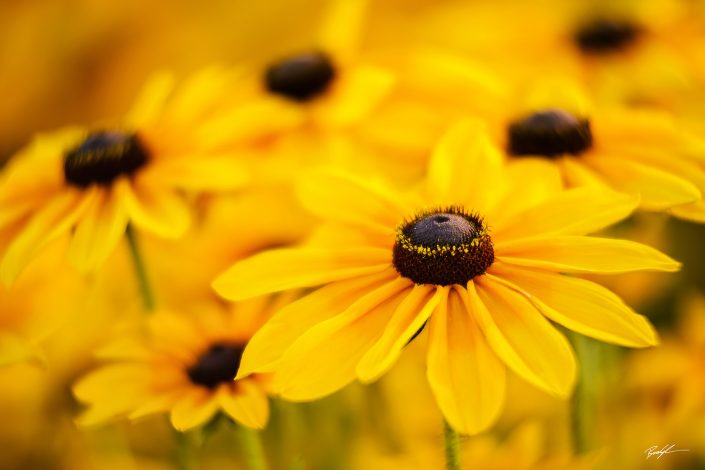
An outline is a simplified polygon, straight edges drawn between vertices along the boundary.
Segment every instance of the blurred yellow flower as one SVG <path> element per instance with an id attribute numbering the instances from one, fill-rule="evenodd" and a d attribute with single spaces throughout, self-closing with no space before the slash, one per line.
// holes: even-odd
<path id="1" fill-rule="evenodd" d="M 75 396 L 90 407 L 78 419 L 79 424 L 86 426 L 100 424 L 120 418 L 137 419 L 151 414 L 168 413 L 174 428 L 183 431 L 205 424 L 220 410 L 239 423 L 252 428 L 263 428 L 270 414 L 267 400 L 268 378 L 266 374 L 245 374 L 234 380 L 238 373 L 242 351 L 250 337 L 267 317 L 270 309 L 281 305 L 286 297 L 280 296 L 273 301 L 269 298 L 259 298 L 241 304 L 228 312 L 213 304 L 205 304 L 194 307 L 190 316 L 163 311 L 150 316 L 147 335 L 138 330 L 132 335 L 122 335 L 98 352 L 99 357 L 110 362 L 85 376 L 74 387 Z"/>
<path id="2" fill-rule="evenodd" d="M 227 299 L 238 300 L 289 289 L 324 286 L 282 310 L 255 335 L 244 353 L 239 375 L 273 370 L 275 392 L 290 400 L 310 400 L 324 396 L 357 379 L 371 383 L 392 366 L 406 344 L 429 322 L 428 379 L 446 419 L 459 431 L 473 434 L 487 428 L 496 418 L 503 404 L 506 365 L 536 386 L 563 397 L 570 393 L 575 377 L 575 359 L 567 341 L 545 317 L 581 333 L 627 346 L 642 347 L 656 344 L 656 334 L 648 321 L 634 312 L 609 291 L 596 284 L 560 273 L 616 273 L 640 270 L 677 271 L 679 264 L 654 249 L 632 242 L 583 236 L 626 217 L 638 204 L 638 198 L 590 188 L 558 193 L 547 189 L 542 168 L 523 173 L 509 188 L 500 153 L 490 142 L 483 127 L 472 121 L 455 125 L 440 142 L 431 159 L 426 188 L 406 195 L 378 182 L 339 172 L 315 172 L 302 180 L 299 193 L 305 206 L 328 222 L 306 247 L 268 251 L 237 263 L 213 282 L 215 289 Z"/>
<path id="3" fill-rule="evenodd" d="M 231 155 L 206 153 L 184 133 L 194 119 L 203 118 L 194 108 L 184 109 L 190 97 L 175 93 L 171 78 L 161 74 L 147 84 L 140 99 L 122 124 L 115 126 L 98 126 L 91 130 L 71 128 L 40 136 L 9 163 L 0 176 L 0 236 L 2 257 L 0 276 L 5 283 L 12 282 L 29 261 L 48 243 L 62 234 L 72 233 L 69 256 L 75 265 L 83 270 L 93 269 L 106 260 L 124 233 L 128 223 L 146 231 L 165 237 L 176 237 L 183 234 L 189 223 L 189 206 L 178 190 L 226 190 L 239 187 L 247 180 L 242 167 Z"/>

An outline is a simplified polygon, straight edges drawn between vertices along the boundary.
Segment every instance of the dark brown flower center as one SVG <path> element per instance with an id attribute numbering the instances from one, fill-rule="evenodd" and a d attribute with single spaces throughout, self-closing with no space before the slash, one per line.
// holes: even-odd
<path id="1" fill-rule="evenodd" d="M 235 378 L 239 369 L 241 359 L 244 349 L 244 345 L 231 343 L 218 343 L 211 346 L 209 350 L 202 354 L 196 363 L 192 367 L 188 369 L 187 373 L 192 383 L 209 388 L 214 388 L 223 383 L 229 383 Z"/>
<path id="2" fill-rule="evenodd" d="M 64 159 L 64 175 L 67 183 L 83 188 L 87 187 L 93 184 L 108 185 L 120 176 L 124 175 L 128 176 L 133 174 L 147 163 L 149 156 L 147 151 L 136 134 L 132 134 L 115 131 L 100 131 L 89 134 L 80 145 L 66 153 Z"/>
<path id="3" fill-rule="evenodd" d="M 640 28 L 632 22 L 621 20 L 596 19 L 581 26 L 575 34 L 574 40 L 579 49 L 584 53 L 597 55 L 620 51 L 635 42 L 641 32 Z"/>
<path id="4" fill-rule="evenodd" d="M 316 97 L 325 92 L 335 76 L 335 69 L 328 56 L 319 52 L 310 52 L 288 57 L 270 66 L 267 71 L 265 77 L 266 87 L 270 92 L 281 95 L 296 101 L 306 101 Z"/>
<path id="5" fill-rule="evenodd" d="M 398 273 L 418 284 L 449 285 L 457 284 L 465 285 L 476 276 L 482 275 L 494 260 L 493 246 L 486 227 L 478 216 L 466 214 L 462 208 L 454 206 L 425 212 L 403 224 L 397 231 L 396 241 L 393 250 L 393 264 Z"/>
<path id="6" fill-rule="evenodd" d="M 592 144 L 592 135 L 588 119 L 579 119 L 567 112 L 555 109 L 550 109 L 534 113 L 514 122 L 508 127 L 508 150 L 511 155 L 516 156 L 528 155 L 533 156 L 556 157 L 567 154 L 578 155 L 590 148 Z"/>

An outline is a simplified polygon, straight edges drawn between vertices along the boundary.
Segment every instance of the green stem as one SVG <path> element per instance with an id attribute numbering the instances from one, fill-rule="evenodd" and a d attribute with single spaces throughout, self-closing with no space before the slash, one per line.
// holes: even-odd
<path id="1" fill-rule="evenodd" d="M 236 429 L 240 442 L 243 454 L 248 470 L 267 470 L 267 465 L 259 432 L 239 424 L 236 424 Z"/>
<path id="2" fill-rule="evenodd" d="M 577 385 L 571 403 L 571 410 L 573 442 L 575 453 L 581 454 L 592 450 L 597 409 L 598 384 L 600 368 L 600 357 L 599 344 L 595 341 L 582 335 L 573 333 L 571 337 L 580 366 Z"/>
<path id="3" fill-rule="evenodd" d="M 147 274 L 143 257 L 141 252 L 136 234 L 131 225 L 128 225 L 125 232 L 134 266 L 135 272 L 142 297 L 145 310 L 149 313 L 155 309 L 155 300 Z"/>
<path id="4" fill-rule="evenodd" d="M 444 419 L 444 440 L 445 446 L 446 468 L 448 470 L 460 470 L 459 438 L 458 434 Z"/>
<path id="5" fill-rule="evenodd" d="M 195 459 L 193 446 L 191 441 L 186 433 L 175 431 L 176 441 L 175 463 L 178 470 L 192 470 L 194 467 Z"/>

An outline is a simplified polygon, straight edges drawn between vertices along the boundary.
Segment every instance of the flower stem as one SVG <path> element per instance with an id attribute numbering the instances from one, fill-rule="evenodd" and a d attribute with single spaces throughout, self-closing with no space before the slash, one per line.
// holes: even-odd
<path id="1" fill-rule="evenodd" d="M 460 470 L 459 438 L 458 434 L 444 419 L 444 438 L 445 448 L 446 466 L 447 470 Z"/>
<path id="2" fill-rule="evenodd" d="M 148 277 L 136 234 L 132 226 L 128 224 L 125 234 L 127 239 L 133 261 L 135 272 L 142 297 L 144 307 L 147 312 L 152 312 L 155 308 L 155 302 L 154 297 Z"/>
<path id="3" fill-rule="evenodd" d="M 591 450 L 595 423 L 595 415 L 597 411 L 597 392 L 600 364 L 600 355 L 599 346 L 597 342 L 579 334 L 572 334 L 571 337 L 580 365 L 579 377 L 571 403 L 572 430 L 574 450 L 576 454 L 581 454 Z"/>
<path id="4" fill-rule="evenodd" d="M 189 436 L 184 433 L 175 430 L 176 446 L 174 460 L 175 458 L 175 465 L 178 470 L 192 470 L 194 467 L 195 459 L 193 446 Z"/>
<path id="5" fill-rule="evenodd" d="M 236 429 L 240 442 L 243 454 L 248 470 L 267 470 L 267 465 L 259 432 L 239 424 L 236 424 Z"/>

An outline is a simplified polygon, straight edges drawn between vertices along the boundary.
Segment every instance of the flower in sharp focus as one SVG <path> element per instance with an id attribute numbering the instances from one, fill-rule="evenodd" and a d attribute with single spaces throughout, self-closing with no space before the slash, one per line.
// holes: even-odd
<path id="1" fill-rule="evenodd" d="M 149 82 L 131 112 L 119 125 L 97 126 L 91 129 L 69 128 L 37 137 L 35 141 L 13 158 L 0 175 L 0 275 L 5 283 L 11 283 L 26 265 L 48 243 L 62 234 L 73 233 L 68 254 L 74 264 L 82 270 L 91 270 L 106 260 L 122 236 L 128 224 L 163 237 L 179 237 L 189 225 L 189 207 L 179 190 L 202 191 L 225 190 L 241 187 L 247 178 L 241 165 L 229 154 L 206 152 L 185 131 L 203 118 L 198 96 L 186 96 L 175 89 L 169 76 L 159 75 Z"/>
<path id="2" fill-rule="evenodd" d="M 427 375 L 437 401 L 449 423 L 463 433 L 476 433 L 490 426 L 502 408 L 506 366 L 537 387 L 561 396 L 569 394 L 575 379 L 575 358 L 568 342 L 548 319 L 583 334 L 626 346 L 643 347 L 656 344 L 656 333 L 646 319 L 636 314 L 615 295 L 597 284 L 564 274 L 581 273 L 619 273 L 640 270 L 676 271 L 680 265 L 658 251 L 633 242 L 585 236 L 629 215 L 638 204 L 638 198 L 591 187 L 558 193 L 548 191 L 543 167 L 526 169 L 509 187 L 500 152 L 490 144 L 482 127 L 468 121 L 452 128 L 434 150 L 425 189 L 401 193 L 383 183 L 336 172 L 315 172 L 303 178 L 299 190 L 304 205 L 327 222 L 307 246 L 267 251 L 237 263 L 214 281 L 215 290 L 233 301 L 296 288 L 321 287 L 278 312 L 253 338 L 244 352 L 239 374 L 274 371 L 273 390 L 288 400 L 312 400 L 336 391 L 357 378 L 364 382 L 374 381 L 392 366 L 404 348 L 421 330 L 428 329 Z"/>
<path id="3" fill-rule="evenodd" d="M 187 430 L 206 423 L 220 410 L 235 421 L 252 428 L 264 428 L 270 411 L 267 398 L 269 379 L 267 374 L 246 374 L 237 378 L 242 351 L 250 337 L 268 316 L 269 311 L 287 301 L 286 295 L 273 298 L 260 298 L 242 303 L 228 311 L 212 305 L 204 305 L 194 308 L 191 316 L 162 310 L 149 318 L 149 335 L 145 336 L 143 331 L 138 331 L 132 336 L 121 336 L 98 352 L 98 356 L 107 362 L 81 379 L 74 387 L 74 395 L 89 407 L 78 419 L 79 424 L 87 426 L 101 424 L 120 418 L 137 419 L 151 414 L 168 413 L 175 429 Z"/>

